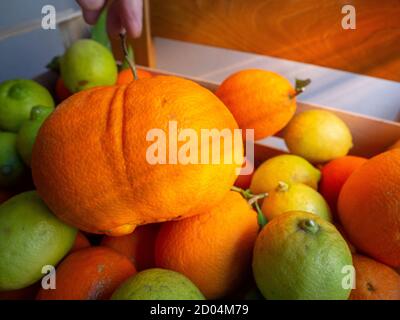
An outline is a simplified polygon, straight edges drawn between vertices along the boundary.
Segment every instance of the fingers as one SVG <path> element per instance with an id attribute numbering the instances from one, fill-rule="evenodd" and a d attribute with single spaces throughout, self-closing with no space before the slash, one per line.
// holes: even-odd
<path id="1" fill-rule="evenodd" d="M 84 20 L 89 24 L 95 24 L 100 14 L 102 9 L 104 6 L 106 2 L 106 0 L 77 0 L 78 4 L 81 6 L 83 14 Z"/>
<path id="2" fill-rule="evenodd" d="M 91 25 L 94 25 L 97 21 L 98 18 L 101 13 L 101 10 L 97 11 L 89 11 L 83 10 L 83 15 L 85 22 Z"/>
<path id="3" fill-rule="evenodd" d="M 107 21 L 107 25 L 108 31 L 111 37 L 116 37 L 120 32 L 126 31 L 130 37 L 135 38 L 139 37 L 142 31 L 143 4 L 143 0 L 115 0 L 112 4 L 109 9 Z"/>
<path id="4" fill-rule="evenodd" d="M 110 38 L 114 38 L 118 36 L 121 33 L 125 31 L 122 26 L 122 24 L 120 18 L 118 1 L 116 1 L 108 8 L 107 21 L 107 30 L 110 37 Z"/>
<path id="5" fill-rule="evenodd" d="M 120 0 L 121 4 L 121 22 L 123 26 L 127 32 L 130 37 L 136 38 L 140 36 L 142 31 L 142 27 L 143 5 L 143 0 Z"/>
<path id="6" fill-rule="evenodd" d="M 106 0 L 77 0 L 78 4 L 80 5 L 83 10 L 88 11 L 97 11 L 102 9 L 104 5 Z"/>

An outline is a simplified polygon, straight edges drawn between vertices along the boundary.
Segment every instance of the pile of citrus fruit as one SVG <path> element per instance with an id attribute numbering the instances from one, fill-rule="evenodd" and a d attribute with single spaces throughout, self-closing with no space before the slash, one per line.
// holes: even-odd
<path id="1" fill-rule="evenodd" d="M 316 109 L 295 114 L 297 96 L 303 89 L 301 83 L 295 86 L 278 74 L 262 70 L 243 70 L 228 77 L 219 87 L 215 94 L 191 81 L 171 76 L 157 76 L 139 69 L 137 80 L 130 69 L 120 70 L 110 51 L 95 40 L 77 40 L 59 60 L 59 77 L 52 96 L 48 90 L 33 80 L 8 80 L 0 85 L 0 299 L 126 299 L 130 300 L 145 299 L 400 299 L 400 276 L 396 271 L 400 266 L 400 151 L 399 146 L 369 159 L 348 155 L 353 145 L 352 135 L 345 122 L 332 112 Z M 241 161 L 197 162 L 189 152 L 204 152 L 201 147 L 187 144 L 188 130 L 199 137 L 204 130 L 254 130 L 255 139 L 265 138 L 281 131 L 289 152 L 269 158 L 257 166 L 252 175 L 237 176 L 244 159 L 245 139 L 240 141 L 239 148 L 227 148 L 220 143 L 205 157 L 211 159 L 215 153 Z M 173 123 L 176 127 L 178 146 L 170 135 L 164 140 L 151 134 L 155 128 L 168 133 Z M 170 151 L 178 147 L 185 163 L 176 160 Z M 152 145 L 160 148 L 150 153 Z"/>

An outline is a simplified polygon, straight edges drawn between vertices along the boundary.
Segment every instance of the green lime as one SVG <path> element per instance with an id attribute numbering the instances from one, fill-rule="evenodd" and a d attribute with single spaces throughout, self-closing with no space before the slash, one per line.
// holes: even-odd
<path id="1" fill-rule="evenodd" d="M 17 135 L 17 139 L 16 143 L 17 149 L 20 155 L 26 164 L 30 166 L 31 157 L 33 146 L 40 128 L 47 117 L 52 113 L 53 109 L 48 107 L 42 106 L 36 106 L 32 108 L 31 113 L 30 119 L 25 121 L 22 125 Z"/>
<path id="2" fill-rule="evenodd" d="M 70 250 L 76 238 L 77 230 L 61 221 L 54 216 L 39 197 L 35 191 L 29 191 L 15 196 L 0 205 L 0 291 L 18 289 L 26 287 L 38 281 L 45 274 L 42 274 L 42 268 L 47 265 L 55 266 Z"/>
<path id="3" fill-rule="evenodd" d="M 268 222 L 269 221 L 283 213 L 291 211 L 301 211 L 313 213 L 328 221 L 332 220 L 329 207 L 324 198 L 314 189 L 304 184 L 299 183 L 289 184 L 282 182 L 281 181 L 274 190 L 268 192 L 268 196 L 263 200 L 262 207 L 262 211 Z"/>
<path id="4" fill-rule="evenodd" d="M 114 58 L 111 52 L 105 47 L 94 40 L 86 39 L 75 41 L 67 50 L 60 60 L 61 75 L 66 87 L 72 92 L 76 92 L 97 86 L 108 85 L 114 85 L 117 78 L 117 66 Z"/>
<path id="5" fill-rule="evenodd" d="M 258 287 L 265 298 L 273 300 L 339 300 L 348 298 L 352 288 L 348 277 L 354 275 L 348 272 L 352 267 L 352 256 L 346 242 L 334 226 L 330 223 L 311 213 L 296 211 L 279 215 L 267 224 L 260 233 L 256 241 L 253 254 L 253 274 Z"/>
<path id="6" fill-rule="evenodd" d="M 16 132 L 18 131 L 23 122 L 29 118 L 32 107 L 38 105 L 42 105 L 54 108 L 54 102 L 52 97 L 46 88 L 32 80 L 26 79 L 18 79 L 14 80 L 8 80 L 0 84 L 0 129 L 7 131 Z"/>
<path id="7" fill-rule="evenodd" d="M 0 132 L 0 187 L 12 187 L 18 184 L 22 179 L 25 173 L 25 168 L 24 164 L 17 151 L 16 144 L 17 135 L 13 133 L 9 132 Z"/>
<path id="8" fill-rule="evenodd" d="M 181 274 L 167 269 L 154 268 L 142 271 L 127 280 L 116 290 L 112 296 L 111 300 L 204 300 L 204 296 L 199 290 L 188 278 Z"/>

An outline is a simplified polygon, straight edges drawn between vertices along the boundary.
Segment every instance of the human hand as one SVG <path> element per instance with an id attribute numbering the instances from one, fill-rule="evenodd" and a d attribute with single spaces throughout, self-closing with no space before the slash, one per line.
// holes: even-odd
<path id="1" fill-rule="evenodd" d="M 114 0 L 109 7 L 107 19 L 107 30 L 110 36 L 114 37 L 123 32 L 126 31 L 129 36 L 135 38 L 139 37 L 142 30 L 143 0 Z M 76 0 L 82 9 L 84 19 L 89 24 L 95 24 L 103 8 L 106 4 L 108 0 Z"/>

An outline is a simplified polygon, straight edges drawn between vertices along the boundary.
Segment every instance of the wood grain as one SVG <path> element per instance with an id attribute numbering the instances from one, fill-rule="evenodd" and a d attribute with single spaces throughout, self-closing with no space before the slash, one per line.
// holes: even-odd
<path id="1" fill-rule="evenodd" d="M 137 39 L 129 39 L 129 41 L 132 45 L 133 49 L 135 53 L 135 61 L 140 65 L 151 67 L 155 67 L 156 63 L 156 58 L 153 45 L 151 32 L 151 28 L 150 23 L 151 23 L 150 10 L 150 5 L 149 0 L 144 0 L 143 5 L 143 27 L 141 37 Z"/>
<path id="2" fill-rule="evenodd" d="M 400 81 L 400 0 L 288 0 L 284 1 L 270 0 L 150 0 L 152 35 L 267 55 L 334 68 L 392 80 Z M 356 30 L 344 30 L 341 25 L 342 18 L 341 7 L 346 4 L 350 4 L 356 7 Z"/>
<path id="3" fill-rule="evenodd" d="M 368 158 L 385 151 L 390 146 L 400 139 L 400 123 L 380 119 L 333 108 L 324 106 L 319 106 L 306 103 L 297 102 L 297 113 L 312 109 L 321 109 L 330 111 L 334 113 L 346 123 L 352 134 L 354 147 L 350 150 L 350 154 L 366 157 Z M 174 75 L 194 81 L 213 92 L 215 92 L 218 86 L 217 83 L 202 80 L 195 78 L 149 68 L 142 68 L 150 71 L 154 74 L 167 75 Z M 257 144 L 259 145 L 256 149 L 257 153 L 262 155 L 262 159 L 267 156 L 273 156 L 283 151 Z M 280 132 L 275 135 L 280 138 L 283 134 Z M 255 161 L 261 160 L 258 154 Z"/>

